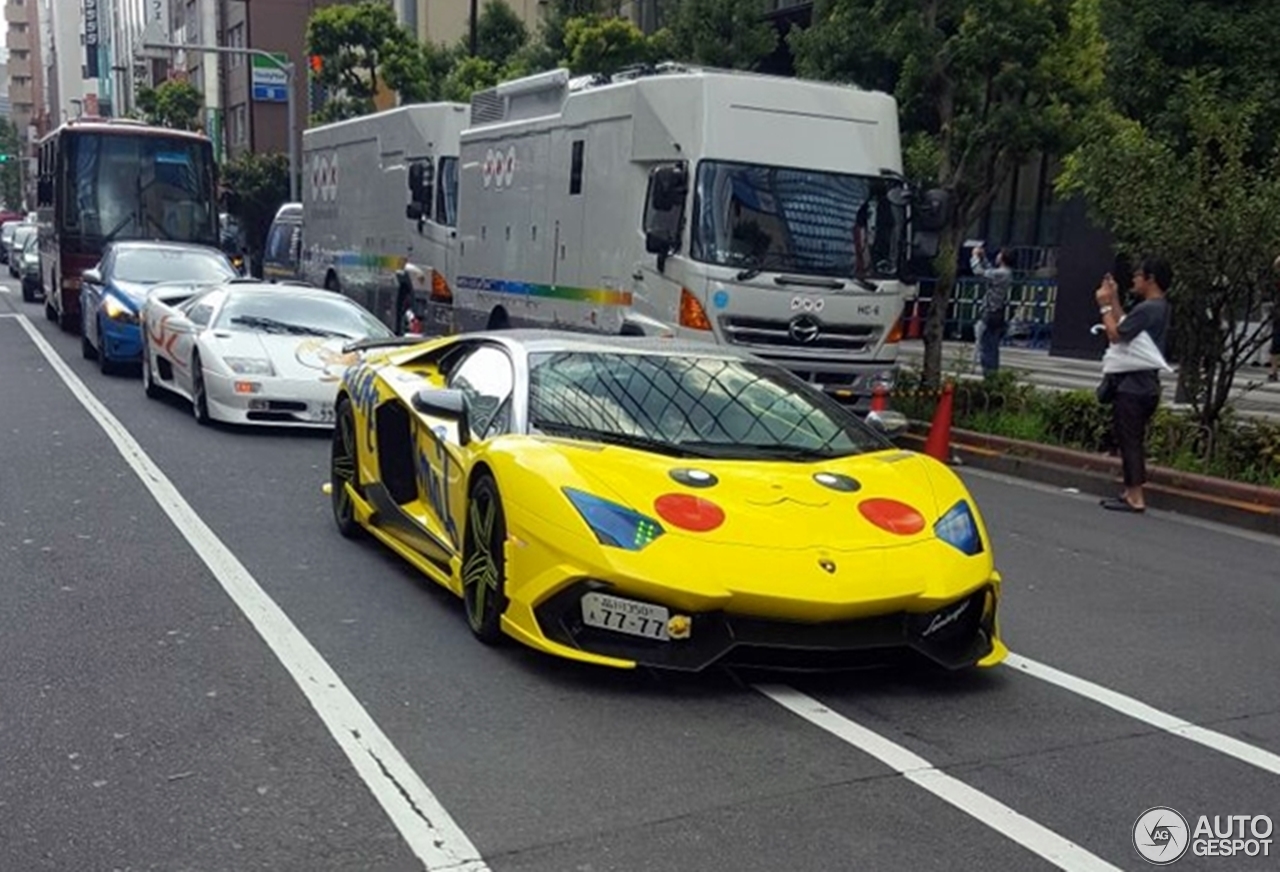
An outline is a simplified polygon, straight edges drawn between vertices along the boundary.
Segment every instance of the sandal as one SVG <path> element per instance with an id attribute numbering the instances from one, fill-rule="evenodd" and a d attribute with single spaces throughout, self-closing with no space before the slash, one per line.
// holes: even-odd
<path id="1" fill-rule="evenodd" d="M 1146 508 L 1134 506 L 1127 499 L 1121 498 L 1108 498 L 1100 501 L 1100 506 L 1106 510 L 1133 513 L 1144 513 Z"/>

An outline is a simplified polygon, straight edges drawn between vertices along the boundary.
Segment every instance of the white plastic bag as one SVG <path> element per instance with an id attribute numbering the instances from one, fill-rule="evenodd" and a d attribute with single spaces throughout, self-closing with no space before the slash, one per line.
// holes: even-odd
<path id="1" fill-rule="evenodd" d="M 1148 333 L 1145 329 L 1131 341 L 1111 343 L 1103 356 L 1102 369 L 1104 374 L 1121 373 L 1148 370 L 1159 370 L 1172 373 L 1172 369 Z"/>

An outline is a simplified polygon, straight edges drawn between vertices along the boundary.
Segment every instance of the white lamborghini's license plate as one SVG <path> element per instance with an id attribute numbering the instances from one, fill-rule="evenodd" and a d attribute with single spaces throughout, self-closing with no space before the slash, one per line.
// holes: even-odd
<path id="1" fill-rule="evenodd" d="M 325 403 L 321 404 L 313 404 L 309 411 L 309 415 L 312 421 L 327 423 L 333 423 L 335 420 L 335 408 L 333 404 Z"/>
<path id="2" fill-rule="evenodd" d="M 583 620 L 586 625 L 635 636 L 666 641 L 669 637 L 667 627 L 670 615 L 668 608 L 592 592 L 583 595 L 581 602 Z"/>

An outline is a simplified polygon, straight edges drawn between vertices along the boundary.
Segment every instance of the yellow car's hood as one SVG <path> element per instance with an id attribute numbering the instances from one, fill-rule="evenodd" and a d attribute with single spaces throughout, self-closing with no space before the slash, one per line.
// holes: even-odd
<path id="1" fill-rule="evenodd" d="M 774 550 L 830 549 L 836 551 L 901 546 L 915 539 L 933 537 L 932 525 L 939 513 L 926 467 L 918 456 L 896 450 L 815 462 L 716 460 L 673 458 L 611 446 L 567 448 L 565 454 L 596 496 L 611 500 L 660 521 L 667 535 L 693 538 L 707 544 L 759 547 Z M 858 507 L 867 501 L 889 499 L 912 507 L 924 518 L 924 528 L 912 534 L 890 532 L 866 519 Z M 690 512 L 695 526 L 711 526 L 722 512 L 723 521 L 709 530 L 690 529 L 672 521 L 672 510 Z M 698 486 L 706 476 L 714 476 L 714 485 Z M 843 490 L 823 484 L 822 480 L 844 486 Z M 692 504 L 694 499 L 706 501 L 710 506 Z"/>

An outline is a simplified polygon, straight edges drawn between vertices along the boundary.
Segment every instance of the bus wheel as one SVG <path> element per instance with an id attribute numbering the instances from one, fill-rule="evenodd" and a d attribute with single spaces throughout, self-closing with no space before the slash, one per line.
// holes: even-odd
<path id="1" fill-rule="evenodd" d="M 53 323 L 58 323 L 58 314 L 51 301 L 46 298 L 45 307 L 45 313 L 47 320 Z"/>

